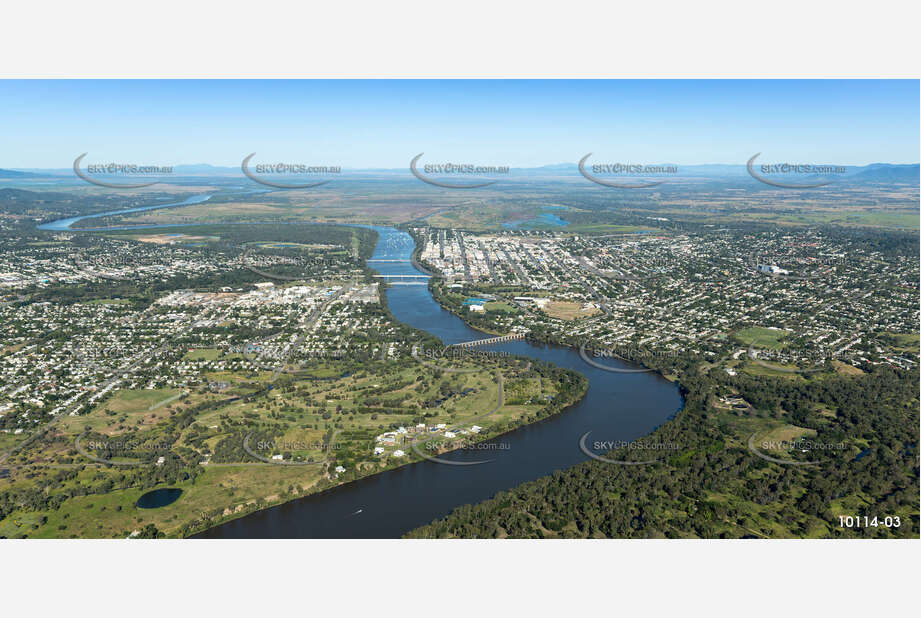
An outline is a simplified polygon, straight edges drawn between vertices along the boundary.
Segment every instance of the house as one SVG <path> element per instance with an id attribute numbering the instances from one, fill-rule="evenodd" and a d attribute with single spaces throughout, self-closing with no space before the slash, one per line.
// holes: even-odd
<path id="1" fill-rule="evenodd" d="M 383 454 L 385 449 L 381 447 L 375 447 L 374 450 L 374 455 L 377 456 Z"/>
<path id="2" fill-rule="evenodd" d="M 283 455 L 281 454 L 276 454 L 271 457 L 272 460 L 276 460 L 279 461 L 283 460 Z"/>
<path id="3" fill-rule="evenodd" d="M 156 464 L 158 466 L 162 466 L 165 462 L 165 457 L 161 456 L 159 457 L 158 458 Z"/>
<path id="4" fill-rule="evenodd" d="M 335 467 L 335 471 L 338 475 L 338 473 L 342 473 L 346 471 L 346 468 L 340 465 L 339 465 Z"/>
<path id="5" fill-rule="evenodd" d="M 393 452 L 392 456 L 395 457 L 403 457 L 406 453 L 402 450 L 398 449 Z"/>
<path id="6" fill-rule="evenodd" d="M 387 445 L 391 445 L 395 444 L 396 438 L 396 432 L 386 432 L 376 437 L 376 442 L 378 442 Z"/>

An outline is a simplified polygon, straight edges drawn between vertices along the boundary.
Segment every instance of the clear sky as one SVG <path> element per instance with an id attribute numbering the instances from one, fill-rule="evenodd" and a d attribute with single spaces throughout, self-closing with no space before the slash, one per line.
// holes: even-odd
<path id="1" fill-rule="evenodd" d="M 919 161 L 919 81 L 714 80 L 662 81 L 242 81 L 0 81 L 0 168 L 68 168 L 78 154 L 90 152 L 87 161 L 166 165 L 201 163 L 235 166 L 252 151 L 263 161 L 356 167 L 406 167 L 413 156 L 425 151 L 425 160 L 461 163 L 532 166 L 575 161 L 591 151 L 595 162 L 703 164 L 708 163 L 743 163 L 758 151 L 766 161 L 861 165 L 874 162 L 915 163 Z"/>

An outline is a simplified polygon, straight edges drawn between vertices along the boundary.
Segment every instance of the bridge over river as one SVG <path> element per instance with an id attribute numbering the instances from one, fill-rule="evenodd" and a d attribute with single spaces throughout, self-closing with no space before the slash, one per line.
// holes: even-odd
<path id="1" fill-rule="evenodd" d="M 484 339 L 474 340 L 459 343 L 450 345 L 447 347 L 456 347 L 467 348 L 476 346 L 496 344 L 525 339 L 525 334 L 520 333 L 513 334 Z"/>

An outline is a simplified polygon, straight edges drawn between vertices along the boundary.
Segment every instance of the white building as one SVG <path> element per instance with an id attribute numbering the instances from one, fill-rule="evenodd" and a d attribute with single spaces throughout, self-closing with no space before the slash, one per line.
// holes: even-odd
<path id="1" fill-rule="evenodd" d="M 777 266 L 772 264 L 770 265 L 762 264 L 758 264 L 758 270 L 765 273 L 772 274 L 776 274 L 785 275 L 789 274 L 789 270 L 782 269 Z"/>

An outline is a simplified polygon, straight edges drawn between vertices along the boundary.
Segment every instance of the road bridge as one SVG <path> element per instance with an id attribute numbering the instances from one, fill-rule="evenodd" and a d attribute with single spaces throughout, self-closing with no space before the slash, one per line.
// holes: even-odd
<path id="1" fill-rule="evenodd" d="M 470 341 L 454 344 L 447 347 L 454 347 L 467 348 L 476 346 L 496 344 L 512 341 L 525 339 L 525 336 L 522 332 L 508 335 L 477 340 Z"/>

